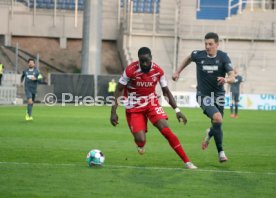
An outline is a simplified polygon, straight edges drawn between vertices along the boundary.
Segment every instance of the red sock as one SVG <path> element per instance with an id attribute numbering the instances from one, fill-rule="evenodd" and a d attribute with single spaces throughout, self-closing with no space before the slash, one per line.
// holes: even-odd
<path id="1" fill-rule="evenodd" d="M 134 140 L 137 146 L 140 147 L 144 147 L 144 146 L 146 142 L 147 141 L 138 141 Z"/>
<path id="2" fill-rule="evenodd" d="M 171 129 L 166 127 L 161 130 L 162 135 L 166 138 L 171 146 L 184 162 L 185 163 L 190 161 L 183 148 L 181 145 L 181 144 L 178 138 L 171 130 L 169 130 Z"/>

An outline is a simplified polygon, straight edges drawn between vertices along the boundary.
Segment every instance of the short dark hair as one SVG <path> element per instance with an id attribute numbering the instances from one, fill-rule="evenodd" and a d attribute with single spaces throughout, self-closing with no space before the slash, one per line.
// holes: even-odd
<path id="1" fill-rule="evenodd" d="M 205 35 L 205 39 L 214 39 L 214 40 L 216 43 L 219 42 L 219 38 L 218 34 L 213 32 L 210 32 Z"/>
<path id="2" fill-rule="evenodd" d="M 151 50 L 147 47 L 141 47 L 138 51 L 138 56 L 142 55 L 146 55 L 147 54 L 151 55 Z"/>
<path id="3" fill-rule="evenodd" d="M 28 61 L 28 63 L 31 61 L 35 62 L 36 61 L 32 58 L 29 58 Z"/>

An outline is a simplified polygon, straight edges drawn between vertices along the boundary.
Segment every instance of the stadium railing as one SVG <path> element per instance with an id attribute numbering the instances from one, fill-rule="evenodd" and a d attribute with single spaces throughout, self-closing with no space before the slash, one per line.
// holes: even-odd
<path id="1" fill-rule="evenodd" d="M 0 89 L 0 104 L 13 104 L 15 102 L 16 98 L 16 87 L 14 86 L 1 86 Z"/>

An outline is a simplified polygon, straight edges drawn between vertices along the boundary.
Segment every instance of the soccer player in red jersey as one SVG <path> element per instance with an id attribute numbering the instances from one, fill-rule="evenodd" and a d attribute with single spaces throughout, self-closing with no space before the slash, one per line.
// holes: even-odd
<path id="1" fill-rule="evenodd" d="M 112 107 L 110 120 L 112 125 L 115 126 L 118 124 L 118 116 L 116 112 L 118 105 L 118 100 L 123 94 L 127 98 L 125 106 L 126 108 L 126 116 L 129 127 L 133 135 L 139 153 L 144 155 L 145 149 L 147 126 L 148 119 L 161 133 L 168 141 L 170 145 L 184 162 L 187 169 L 196 169 L 197 167 L 190 161 L 183 148 L 178 138 L 171 130 L 168 125 L 167 120 L 168 118 L 162 107 L 159 104 L 155 89 L 158 81 L 162 89 L 163 94 L 168 100 L 171 107 L 175 110 L 178 121 L 182 121 L 186 125 L 187 120 L 180 110 L 177 106 L 173 97 L 167 85 L 163 70 L 158 65 L 152 61 L 152 57 L 150 49 L 146 47 L 139 48 L 138 55 L 139 61 L 136 61 L 127 66 L 124 72 L 119 80 L 115 94 L 115 103 Z"/>

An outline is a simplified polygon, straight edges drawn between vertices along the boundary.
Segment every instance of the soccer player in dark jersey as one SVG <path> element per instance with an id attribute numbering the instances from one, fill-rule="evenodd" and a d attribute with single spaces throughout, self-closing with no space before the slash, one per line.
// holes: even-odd
<path id="1" fill-rule="evenodd" d="M 214 137 L 218 153 L 219 161 L 224 162 L 228 160 L 223 149 L 223 138 L 222 125 L 224 109 L 225 100 L 225 96 L 224 83 L 233 83 L 235 79 L 233 70 L 231 66 L 231 62 L 227 54 L 222 51 L 218 50 L 219 42 L 219 38 L 216 33 L 210 32 L 205 35 L 205 50 L 195 50 L 187 57 L 184 60 L 172 77 L 176 82 L 179 78 L 180 74 L 191 62 L 196 62 L 197 80 L 197 100 L 203 111 L 211 120 L 211 127 L 206 130 L 206 136 L 202 143 L 202 149 L 205 150 L 208 146 L 210 139 Z M 228 77 L 225 75 L 228 74 Z"/>
<path id="2" fill-rule="evenodd" d="M 242 76 L 238 75 L 238 73 L 237 68 L 234 69 L 235 77 L 235 81 L 230 86 L 231 102 L 230 107 L 231 115 L 229 115 L 233 118 L 238 118 L 238 109 L 240 93 L 240 87 L 243 80 Z M 234 104 L 235 106 L 235 113 L 234 110 Z"/>
<path id="3" fill-rule="evenodd" d="M 40 79 L 41 81 L 42 77 L 39 72 L 35 66 L 35 60 L 33 59 L 29 59 L 28 62 L 28 69 L 24 70 L 21 77 L 21 82 L 22 84 L 25 78 L 24 86 L 25 90 L 25 94 L 27 101 L 27 112 L 25 117 L 26 121 L 34 120 L 33 119 L 32 114 L 33 102 L 35 101 L 35 97 L 37 90 L 37 85 Z"/>
<path id="4" fill-rule="evenodd" d="M 176 111 L 176 116 L 179 122 L 182 121 L 186 124 L 187 120 L 180 110 L 177 106 L 173 97 L 167 85 L 163 70 L 158 65 L 152 61 L 152 57 L 150 49 L 146 47 L 139 48 L 138 55 L 139 61 L 136 61 L 127 66 L 120 79 L 119 80 L 115 94 L 115 103 L 112 107 L 110 120 L 112 125 L 115 126 L 118 124 L 118 116 L 116 112 L 118 105 L 118 100 L 123 94 L 127 100 L 125 105 L 126 109 L 126 118 L 130 129 L 134 138 L 134 140 L 137 146 L 138 153 L 143 154 L 145 151 L 147 125 L 148 119 L 155 126 L 168 141 L 170 145 L 184 162 L 187 169 L 196 169 L 197 167 L 190 161 L 183 148 L 178 138 L 171 130 L 168 125 L 167 120 L 168 118 L 162 107 L 159 104 L 155 89 L 158 82 L 162 89 L 163 95 L 168 99 L 171 106 Z"/>

